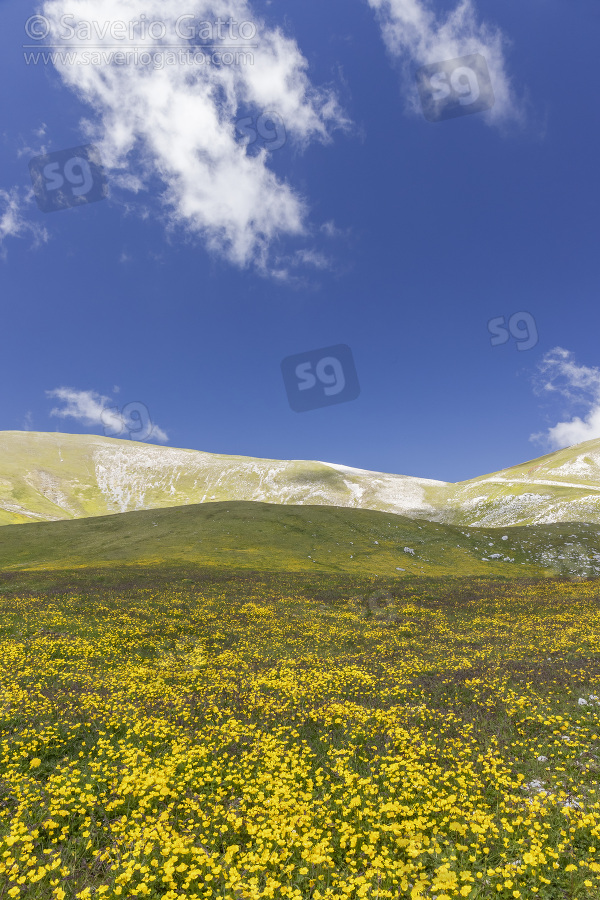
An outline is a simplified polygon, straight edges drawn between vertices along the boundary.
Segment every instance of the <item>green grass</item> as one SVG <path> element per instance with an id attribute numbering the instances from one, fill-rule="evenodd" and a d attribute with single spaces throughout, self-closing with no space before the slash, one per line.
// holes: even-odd
<path id="1" fill-rule="evenodd" d="M 211 503 L 59 522 L 7 526 L 0 529 L 0 570 L 110 566 L 115 563 L 168 565 L 189 563 L 238 571 L 306 571 L 402 577 L 413 575 L 475 575 L 513 578 L 554 574 L 593 575 L 599 566 L 591 557 L 598 544 L 599 527 L 568 524 L 517 527 L 510 529 L 472 529 L 447 526 L 374 511 L 318 506 L 291 506 L 246 502 Z M 498 552 L 502 559 L 489 558 Z"/>

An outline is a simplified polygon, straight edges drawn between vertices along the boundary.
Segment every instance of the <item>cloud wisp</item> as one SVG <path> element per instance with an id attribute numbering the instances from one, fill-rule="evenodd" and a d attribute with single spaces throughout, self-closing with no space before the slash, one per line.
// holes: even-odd
<path id="1" fill-rule="evenodd" d="M 169 224 L 201 239 L 209 249 L 241 267 L 253 264 L 267 271 L 270 246 L 281 237 L 306 235 L 307 206 L 300 194 L 270 169 L 268 150 L 247 153 L 247 141 L 236 132 L 235 123 L 243 111 L 274 112 L 284 124 L 288 138 L 302 148 L 314 141 L 328 142 L 333 129 L 347 124 L 332 90 L 314 88 L 307 74 L 307 62 L 296 43 L 279 29 L 266 27 L 244 0 L 123 0 L 47 0 L 41 9 L 49 25 L 47 41 L 72 53 L 55 54 L 54 64 L 64 84 L 88 104 L 95 115 L 85 125 L 86 137 L 97 144 L 112 186 L 139 194 L 152 190 Z M 243 33 L 253 35 L 252 40 L 229 40 L 227 31 L 207 49 L 198 39 L 197 24 L 218 20 L 247 24 Z M 149 33 L 118 41 L 122 52 L 137 50 L 127 64 L 117 64 L 113 55 L 117 26 L 143 20 L 161 25 Z M 215 48 L 221 51 L 226 47 L 235 60 L 232 65 L 194 62 L 203 48 L 208 56 Z M 105 62 L 94 64 L 82 25 L 94 22 L 94 47 L 106 48 Z M 65 35 L 64 16 L 75 33 Z"/>
<path id="2" fill-rule="evenodd" d="M 444 16 L 438 15 L 425 0 L 368 0 L 369 5 L 377 14 L 384 42 L 390 54 L 400 65 L 405 83 L 408 108 L 414 112 L 420 111 L 418 96 L 414 81 L 414 68 L 480 53 L 485 58 L 493 86 L 494 104 L 485 114 L 488 122 L 498 124 L 522 118 L 522 112 L 508 76 L 505 55 L 507 40 L 499 28 L 480 21 L 472 0 L 460 0 L 455 8 Z"/>
<path id="3" fill-rule="evenodd" d="M 50 412 L 51 417 L 72 418 L 86 427 L 103 428 L 106 435 L 118 437 L 128 437 L 142 441 L 153 440 L 163 443 L 169 440 L 165 431 L 151 421 L 146 407 L 140 403 L 129 403 L 121 410 L 111 404 L 111 399 L 94 391 L 79 391 L 65 386 L 45 392 L 47 396 L 58 400 L 64 405 L 55 407 Z"/>
<path id="4" fill-rule="evenodd" d="M 530 440 L 544 444 L 551 449 L 559 449 L 600 437 L 600 368 L 581 365 L 577 364 L 573 353 L 561 347 L 556 347 L 546 353 L 539 365 L 534 384 L 536 393 L 563 400 L 566 411 L 566 418 L 543 432 L 531 435 Z M 581 415 L 574 414 L 579 407 Z"/>
<path id="5" fill-rule="evenodd" d="M 7 238 L 23 238 L 27 236 L 32 238 L 34 248 L 48 240 L 48 233 L 46 229 L 34 222 L 29 221 L 26 217 L 24 210 L 31 202 L 30 196 L 23 198 L 16 187 L 8 191 L 0 188 L 0 259 L 6 255 L 4 244 Z"/>

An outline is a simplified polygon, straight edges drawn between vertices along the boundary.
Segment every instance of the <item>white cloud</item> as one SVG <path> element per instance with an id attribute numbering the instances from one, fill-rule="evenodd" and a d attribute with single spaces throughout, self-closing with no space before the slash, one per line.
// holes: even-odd
<path id="1" fill-rule="evenodd" d="M 322 270 L 331 268 L 331 262 L 324 254 L 314 250 L 305 250 L 298 250 L 294 257 L 298 263 L 304 266 L 311 266 L 317 269 Z"/>
<path id="2" fill-rule="evenodd" d="M 347 125 L 331 90 L 313 88 L 307 75 L 307 63 L 294 40 L 256 18 L 246 0 L 46 0 L 42 11 L 53 25 L 47 41 L 60 44 L 64 30 L 59 18 L 69 14 L 71 24 L 87 21 L 102 24 L 113 22 L 157 21 L 165 23 L 168 32 L 163 40 L 145 38 L 118 42 L 124 51 L 133 45 L 154 52 L 187 43 L 177 36 L 176 21 L 183 15 L 193 16 L 186 26 L 217 19 L 255 23 L 257 32 L 252 41 L 222 41 L 253 54 L 253 62 L 228 66 L 183 64 L 171 65 L 90 65 L 54 63 L 63 81 L 95 111 L 94 121 L 85 123 L 87 137 L 98 144 L 113 187 L 131 191 L 156 190 L 170 226 L 181 227 L 203 239 L 208 248 L 242 267 L 252 263 L 267 269 L 269 247 L 280 237 L 305 235 L 306 204 L 299 194 L 270 170 L 267 150 L 248 155 L 245 141 L 236 133 L 235 122 L 242 110 L 274 111 L 284 120 L 287 136 L 303 147 L 313 140 L 328 141 L 331 129 Z M 85 42 L 75 37 L 63 42 L 66 50 L 84 52 Z M 109 33 L 102 40 L 94 39 L 93 44 L 114 45 Z"/>
<path id="3" fill-rule="evenodd" d="M 165 431 L 151 421 L 147 408 L 142 403 L 128 403 L 120 410 L 115 406 L 110 406 L 111 399 L 94 391 L 78 391 L 71 388 L 62 387 L 46 392 L 47 397 L 59 400 L 64 406 L 52 408 L 49 415 L 64 418 L 73 418 L 86 427 L 102 427 L 107 436 L 126 437 L 139 441 L 154 440 L 166 443 L 169 439 Z"/>
<path id="4" fill-rule="evenodd" d="M 569 408 L 566 421 L 560 421 L 545 432 L 531 435 L 530 440 L 546 444 L 552 449 L 559 449 L 600 437 L 600 368 L 583 366 L 576 363 L 573 353 L 561 347 L 555 347 L 544 356 L 539 366 L 538 374 L 535 381 L 536 392 L 565 399 Z M 573 407 L 582 407 L 582 415 L 575 415 Z"/>
<path id="5" fill-rule="evenodd" d="M 46 392 L 46 396 L 60 400 L 66 405 L 61 408 L 56 407 L 51 410 L 50 415 L 65 418 L 70 417 L 76 419 L 86 426 L 97 426 L 102 424 L 102 415 L 110 399 L 93 391 L 77 391 L 70 388 L 59 388 Z"/>
<path id="6" fill-rule="evenodd" d="M 368 0 L 369 5 L 376 11 L 381 27 L 383 39 L 390 54 L 400 61 L 407 84 L 409 106 L 414 111 L 420 109 L 413 74 L 414 68 L 463 56 L 479 53 L 485 57 L 491 77 L 495 101 L 493 107 L 485 114 L 492 123 L 520 118 L 521 114 L 507 74 L 504 53 L 506 39 L 498 28 L 479 21 L 472 0 L 459 0 L 457 6 L 444 17 L 437 15 L 425 0 Z"/>
<path id="7" fill-rule="evenodd" d="M 333 220 L 331 220 L 326 222 L 321 225 L 320 229 L 328 238 L 332 238 L 340 237 L 344 236 L 344 231 L 336 226 Z"/>
<path id="8" fill-rule="evenodd" d="M 49 151 L 47 145 L 43 143 L 43 144 L 33 147 L 29 145 L 22 144 L 21 148 L 17 152 L 17 156 L 20 158 L 25 156 L 29 158 L 32 157 L 45 154 Z M 47 127 L 45 123 L 43 123 L 38 128 L 33 130 L 33 134 L 37 141 L 47 137 Z"/>
<path id="9" fill-rule="evenodd" d="M 25 217 L 23 209 L 32 201 L 29 195 L 23 200 L 16 187 L 8 191 L 0 189 L 0 255 L 6 254 L 3 245 L 5 240 L 10 237 L 23 238 L 27 235 L 33 237 L 33 245 L 36 246 L 48 240 L 48 234 L 46 229 L 33 222 L 28 221 Z"/>

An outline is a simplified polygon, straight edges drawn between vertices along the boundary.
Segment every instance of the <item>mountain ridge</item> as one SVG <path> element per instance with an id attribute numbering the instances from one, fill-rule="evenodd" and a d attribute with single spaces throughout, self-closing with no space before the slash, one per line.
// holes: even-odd
<path id="1" fill-rule="evenodd" d="M 144 444 L 94 435 L 13 431 L 0 433 L 0 525 L 52 521 L 222 501 L 250 501 L 288 505 L 320 505 L 372 510 L 458 526 L 504 527 L 572 521 L 600 523 L 600 440 L 590 441 L 494 472 L 457 483 L 366 470 L 324 461 L 263 459 Z"/>

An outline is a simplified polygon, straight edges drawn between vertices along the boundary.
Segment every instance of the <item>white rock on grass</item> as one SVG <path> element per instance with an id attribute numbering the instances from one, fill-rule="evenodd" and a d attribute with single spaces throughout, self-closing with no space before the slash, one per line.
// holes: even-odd
<path id="1" fill-rule="evenodd" d="M 534 790 L 538 791 L 542 789 L 545 782 L 536 779 L 529 783 L 524 785 L 524 788 L 528 790 Z"/>
<path id="2" fill-rule="evenodd" d="M 540 762 L 547 762 L 548 760 L 547 756 L 541 755 L 537 757 L 537 761 Z"/>
<path id="3" fill-rule="evenodd" d="M 579 698 L 578 700 L 578 704 L 581 706 L 585 706 L 588 705 L 588 701 L 584 698 Z"/>

